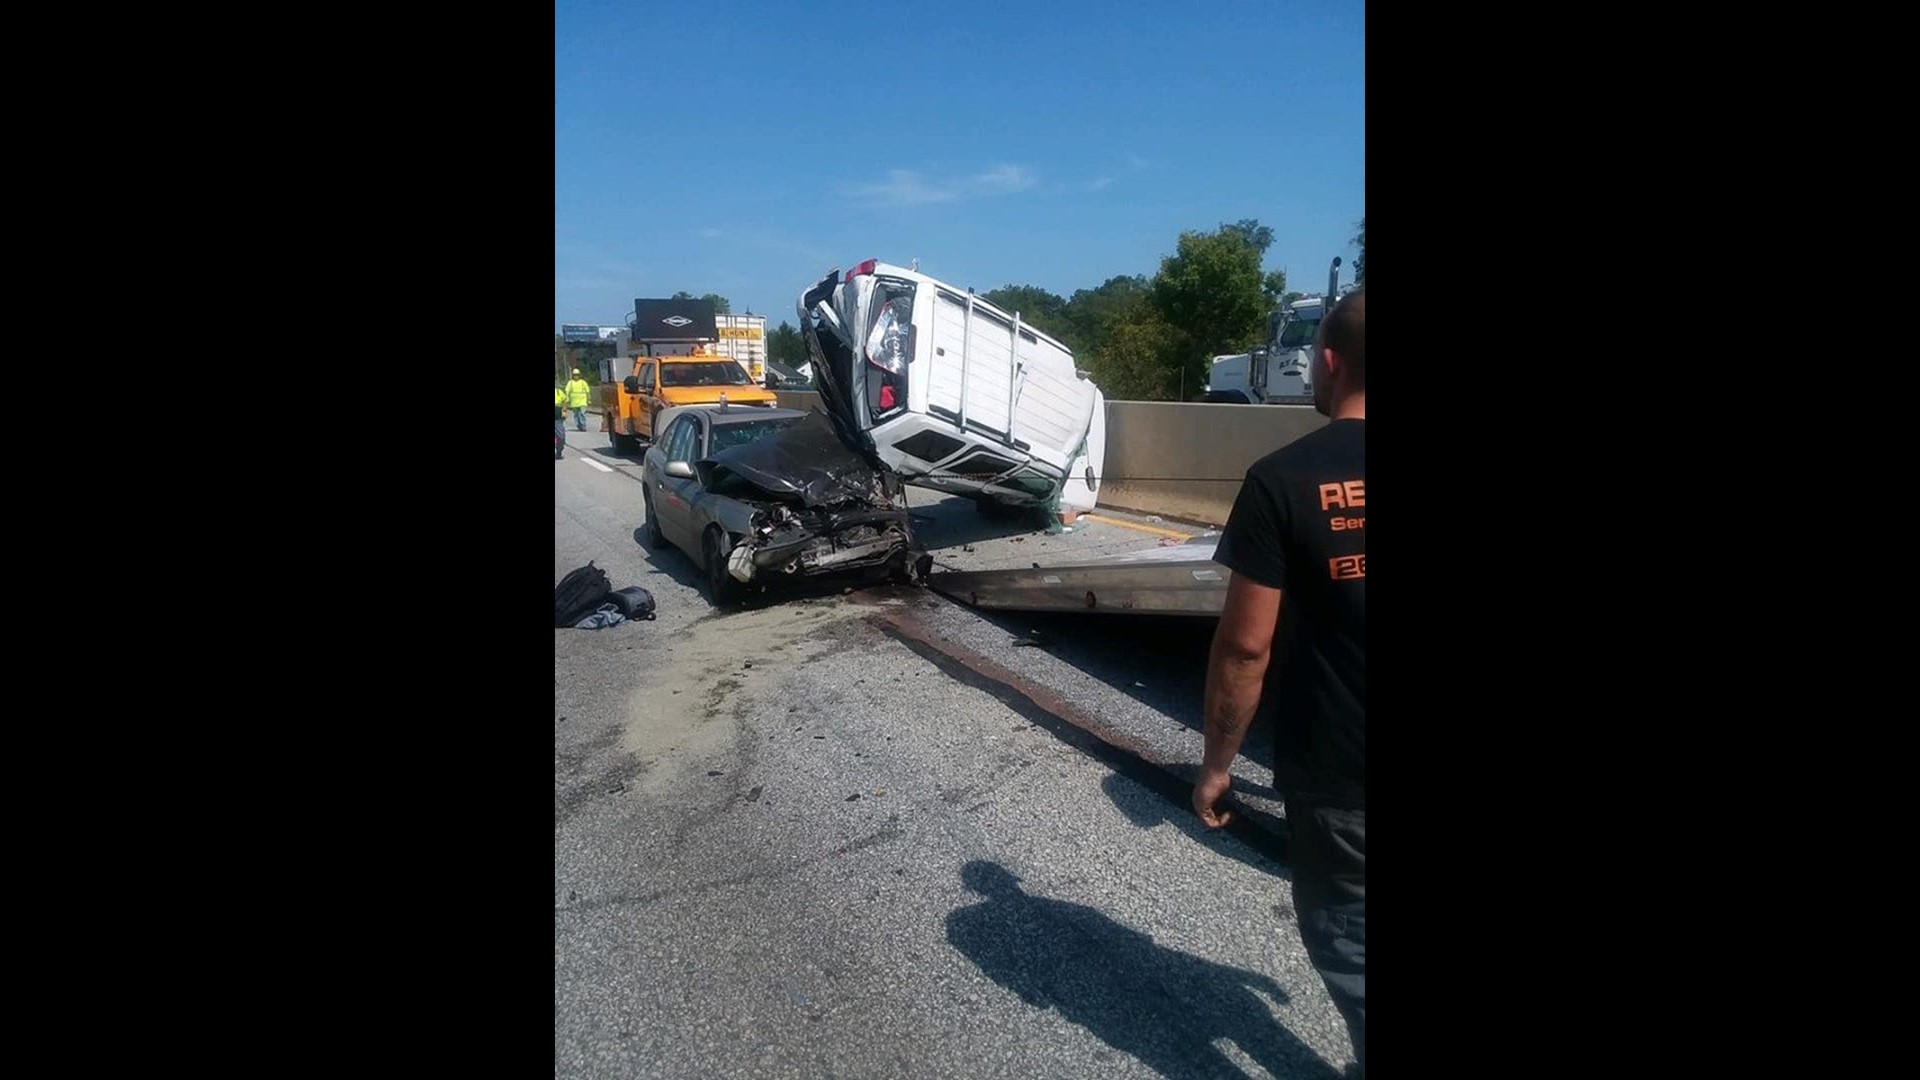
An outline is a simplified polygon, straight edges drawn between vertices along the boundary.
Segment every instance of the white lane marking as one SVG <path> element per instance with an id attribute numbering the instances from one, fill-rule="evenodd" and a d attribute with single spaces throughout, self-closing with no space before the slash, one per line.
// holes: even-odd
<path id="1" fill-rule="evenodd" d="M 582 457 L 581 460 L 592 467 L 606 473 L 612 473 L 614 470 L 590 457 Z"/>

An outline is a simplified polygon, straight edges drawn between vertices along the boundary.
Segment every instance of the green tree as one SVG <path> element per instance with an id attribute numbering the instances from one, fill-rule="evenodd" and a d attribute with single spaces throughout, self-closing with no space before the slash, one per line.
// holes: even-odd
<path id="1" fill-rule="evenodd" d="M 1237 223 L 1230 225 L 1223 223 L 1220 228 L 1221 234 L 1230 233 L 1240 236 L 1248 242 L 1260 255 L 1264 255 L 1273 242 L 1274 236 L 1272 229 L 1262 225 L 1255 219 L 1243 219 Z"/>
<path id="2" fill-rule="evenodd" d="M 809 358 L 804 342 L 798 330 L 784 320 L 767 335 L 767 352 L 769 360 L 792 370 L 808 362 Z"/>
<path id="3" fill-rule="evenodd" d="M 1007 285 L 982 294 L 981 298 L 1009 312 L 1018 314 L 1023 324 L 1032 326 L 1059 340 L 1075 353 L 1079 351 L 1076 331 L 1067 313 L 1068 300 L 1036 286 L 1026 285 Z"/>
<path id="4" fill-rule="evenodd" d="M 1184 380 L 1176 379 L 1189 397 L 1206 382 L 1212 356 L 1246 351 L 1260 337 L 1272 300 L 1267 291 L 1270 281 L 1261 271 L 1261 252 L 1247 234 L 1244 222 L 1212 233 L 1184 232 L 1178 239 L 1176 253 L 1164 259 L 1149 289 L 1152 305 L 1165 323 L 1182 334 L 1189 348 L 1177 361 L 1186 373 Z"/>
<path id="5" fill-rule="evenodd" d="M 1354 262 L 1355 284 L 1364 284 L 1365 249 L 1366 245 L 1365 237 L 1366 235 L 1365 220 L 1364 216 L 1359 223 L 1359 231 L 1352 241 L 1358 247 L 1358 255 Z"/>
<path id="6" fill-rule="evenodd" d="M 610 357 L 618 358 L 617 347 L 613 341 L 600 341 L 585 343 L 566 343 L 560 335 L 554 335 L 554 374 L 557 386 L 569 381 L 573 368 L 578 368 L 589 383 L 598 382 L 600 360 Z"/>
<path id="7" fill-rule="evenodd" d="M 1220 233 L 1239 235 L 1263 257 L 1275 241 L 1272 228 L 1261 225 L 1256 219 L 1243 219 L 1235 224 L 1222 224 Z M 1262 290 L 1266 298 L 1269 313 L 1283 302 L 1282 297 L 1288 292 L 1285 270 L 1268 272 L 1262 278 Z"/>
<path id="8" fill-rule="evenodd" d="M 1113 276 L 1093 290 L 1077 290 L 1068 302 L 1065 313 L 1075 332 L 1076 352 L 1098 353 L 1119 325 L 1133 316 L 1136 309 L 1147 302 L 1149 283 L 1145 276 Z"/>
<path id="9" fill-rule="evenodd" d="M 717 314 L 730 314 L 730 303 L 727 298 L 715 293 L 710 293 L 697 297 L 683 289 L 673 294 L 669 299 L 677 301 L 690 300 L 711 301 Z"/>
<path id="10" fill-rule="evenodd" d="M 1110 326 L 1102 347 L 1085 362 L 1095 382 L 1110 400 L 1176 400 L 1180 395 L 1180 358 L 1192 346 L 1186 334 L 1167 323 L 1151 305 L 1143 303 L 1134 306 L 1128 315 Z"/>
<path id="11" fill-rule="evenodd" d="M 1285 302 L 1288 295 L 1286 275 L 1284 271 L 1275 271 L 1264 274 L 1262 281 L 1262 290 L 1268 302 L 1268 311 Z"/>

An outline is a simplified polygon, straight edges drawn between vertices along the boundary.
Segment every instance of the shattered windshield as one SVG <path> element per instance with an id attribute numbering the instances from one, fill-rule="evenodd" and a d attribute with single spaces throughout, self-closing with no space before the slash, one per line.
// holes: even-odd
<path id="1" fill-rule="evenodd" d="M 708 456 L 723 450 L 757 441 L 793 423 L 798 418 L 777 418 L 713 426 Z"/>
<path id="2" fill-rule="evenodd" d="M 784 501 L 797 501 L 808 507 L 829 507 L 851 502 L 871 504 L 886 501 L 884 478 L 842 442 L 830 417 L 817 409 L 746 444 L 719 451 L 694 465 L 703 486 L 710 492 L 734 491 L 743 483 L 763 496 Z"/>
<path id="3" fill-rule="evenodd" d="M 750 384 L 747 374 L 737 363 L 730 361 L 715 362 L 666 362 L 661 367 L 660 386 L 667 387 L 745 386 Z"/>

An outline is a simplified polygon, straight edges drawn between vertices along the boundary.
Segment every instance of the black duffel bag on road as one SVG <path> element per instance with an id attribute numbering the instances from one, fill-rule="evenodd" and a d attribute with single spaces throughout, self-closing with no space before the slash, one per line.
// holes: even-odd
<path id="1" fill-rule="evenodd" d="M 639 586 L 629 586 L 611 592 L 605 602 L 614 604 L 616 608 L 627 620 L 651 620 L 655 618 L 655 601 L 649 590 Z"/>
<path id="2" fill-rule="evenodd" d="M 571 571 L 555 586 L 555 628 L 573 627 L 610 600 L 612 589 L 607 575 L 590 561 L 586 566 Z"/>

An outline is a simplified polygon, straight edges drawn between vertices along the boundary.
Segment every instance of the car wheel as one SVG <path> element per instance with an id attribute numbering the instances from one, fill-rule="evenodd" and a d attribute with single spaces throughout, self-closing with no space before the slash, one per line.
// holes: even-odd
<path id="1" fill-rule="evenodd" d="M 655 508 L 650 495 L 643 488 L 643 503 L 645 519 L 644 526 L 644 537 L 648 547 L 658 550 L 665 546 L 665 536 L 658 526 Z"/>
<path id="2" fill-rule="evenodd" d="M 729 574 L 726 563 L 727 553 L 723 551 L 720 530 L 711 526 L 703 536 L 703 554 L 711 601 L 715 607 L 730 606 L 738 601 L 742 593 L 741 585 Z"/>

